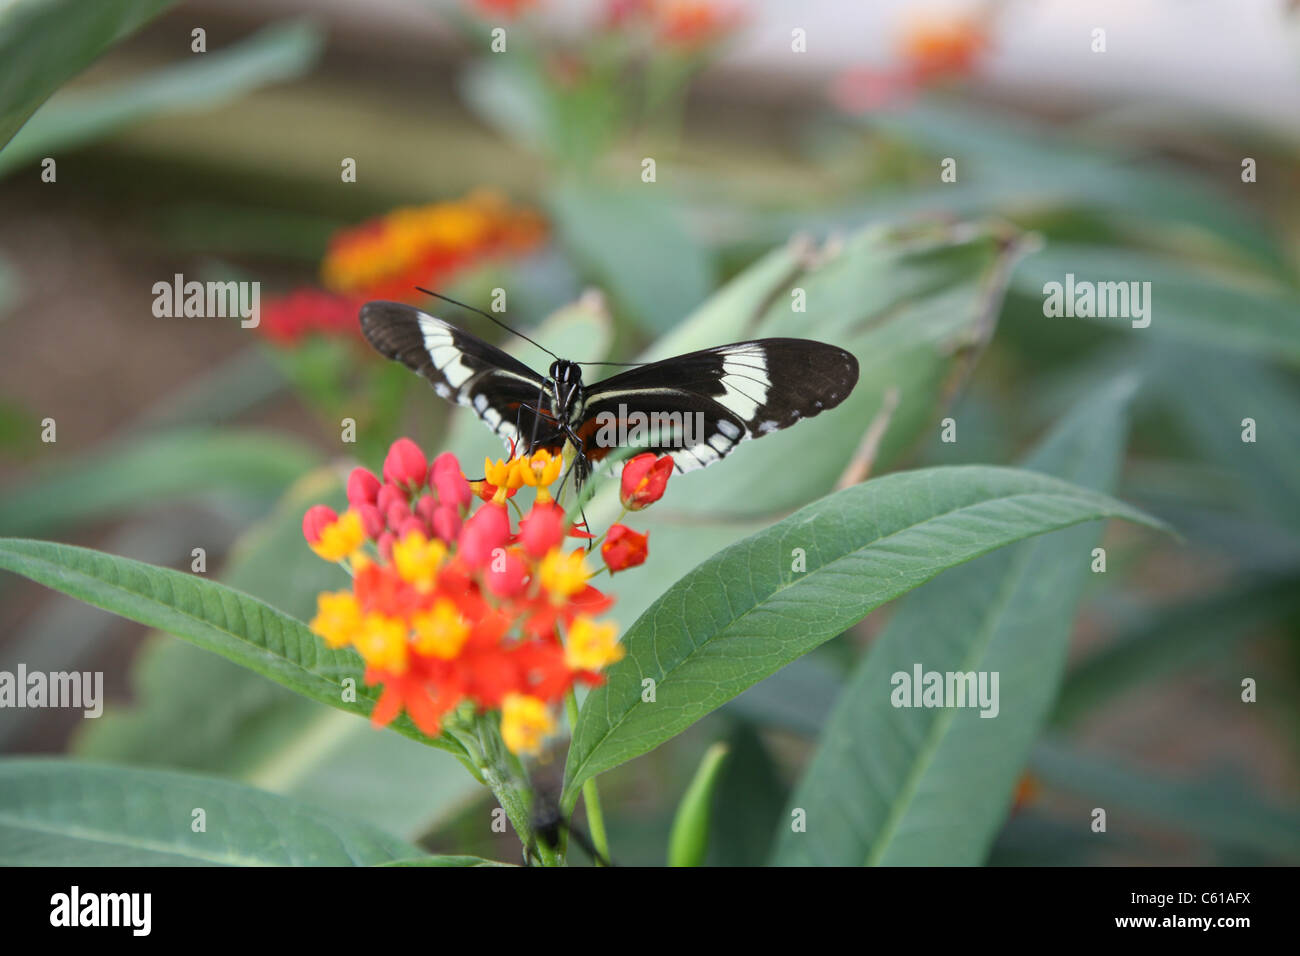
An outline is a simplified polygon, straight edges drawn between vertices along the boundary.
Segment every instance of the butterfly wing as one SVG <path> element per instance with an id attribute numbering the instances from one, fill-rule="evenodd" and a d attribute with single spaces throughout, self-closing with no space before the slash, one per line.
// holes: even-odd
<path id="1" fill-rule="evenodd" d="M 837 406 L 849 395 L 858 380 L 858 362 L 852 354 L 835 346 L 804 339 L 774 338 L 732 344 L 698 351 L 631 369 L 589 387 L 578 430 L 591 460 L 601 460 L 615 445 L 601 436 L 601 424 L 634 421 L 640 416 L 691 414 L 700 428 L 684 426 L 670 434 L 651 435 L 645 450 L 671 455 L 679 472 L 702 468 L 726 456 L 740 442 L 778 430 Z"/>
<path id="2" fill-rule="evenodd" d="M 440 319 L 402 303 L 377 301 L 364 304 L 360 313 L 360 325 L 367 340 L 382 355 L 402 363 L 428 380 L 439 396 L 474 410 L 490 429 L 505 440 L 533 434 L 535 414 L 523 405 L 547 409 L 551 401 L 547 379 L 504 351 Z M 539 433 L 551 434 L 555 427 L 543 417 Z"/>

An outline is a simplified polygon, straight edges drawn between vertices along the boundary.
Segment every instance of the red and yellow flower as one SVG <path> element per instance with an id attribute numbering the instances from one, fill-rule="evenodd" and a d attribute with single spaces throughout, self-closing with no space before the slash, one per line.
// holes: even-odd
<path id="1" fill-rule="evenodd" d="M 353 647 L 366 663 L 365 681 L 383 688 L 371 718 L 384 726 L 404 711 L 425 734 L 440 734 L 448 714 L 468 702 L 477 713 L 499 713 L 502 740 L 515 753 L 535 752 L 554 729 L 556 704 L 575 684 L 598 685 L 603 670 L 624 656 L 614 623 L 599 620 L 613 600 L 589 584 L 593 571 L 583 547 L 568 548 L 564 539 L 574 531 L 548 489 L 560 476 L 561 460 L 545 451 L 486 464 L 494 494 L 471 512 L 471 487 L 454 456 L 444 453 L 430 464 L 414 443 L 402 438 L 390 449 L 381 478 L 358 467 L 348 481 L 349 508 L 340 515 L 318 505 L 304 515 L 304 533 L 313 550 L 325 559 L 344 562 L 353 574 L 352 589 L 320 594 L 311 627 L 331 648 Z M 529 513 L 513 528 L 507 498 L 524 485 L 538 492 Z M 645 556 L 645 538 L 617 524 L 616 547 Z"/>

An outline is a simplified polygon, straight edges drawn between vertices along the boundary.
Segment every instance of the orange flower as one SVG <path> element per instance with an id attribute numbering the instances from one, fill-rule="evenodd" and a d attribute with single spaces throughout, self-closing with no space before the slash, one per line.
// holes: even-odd
<path id="1" fill-rule="evenodd" d="M 468 266 L 505 254 L 529 252 L 539 244 L 546 232 L 539 215 L 533 211 L 511 207 L 502 196 L 488 191 L 478 191 L 460 200 L 399 209 L 333 236 L 320 270 L 326 288 L 339 293 L 365 293 L 368 298 L 409 299 L 415 285 L 443 285 L 452 274 Z"/>
<path id="2" fill-rule="evenodd" d="M 734 5 L 713 0 L 659 0 L 654 7 L 653 13 L 659 38 L 667 44 L 689 52 L 717 42 L 737 27 L 741 19 L 740 9 Z"/>
<path id="3" fill-rule="evenodd" d="M 617 523 L 610 527 L 601 548 L 602 557 L 611 573 L 621 571 L 644 563 L 648 553 L 648 535 L 639 533 L 621 524 Z"/>
<path id="4" fill-rule="evenodd" d="M 674 467 L 673 459 L 668 456 L 659 457 L 647 452 L 635 456 L 625 464 L 622 471 L 620 493 L 622 504 L 629 510 L 641 510 L 662 497 Z"/>
<path id="5" fill-rule="evenodd" d="M 973 17 L 963 17 L 952 15 L 941 17 L 932 15 L 913 19 L 904 27 L 899 40 L 900 51 L 914 85 L 922 85 L 947 76 L 970 74 L 979 58 L 988 49 L 988 37 L 985 27 Z"/>

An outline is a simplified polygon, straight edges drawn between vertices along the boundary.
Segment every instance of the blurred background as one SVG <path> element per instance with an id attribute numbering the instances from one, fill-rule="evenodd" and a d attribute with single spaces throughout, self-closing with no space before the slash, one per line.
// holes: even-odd
<path id="1" fill-rule="evenodd" d="M 866 428 L 888 408 L 875 471 L 970 462 L 1010 464 L 1097 385 L 1132 371 L 1141 379 L 1117 495 L 1170 521 L 1185 540 L 1109 527 L 1109 572 L 1090 581 L 1077 615 L 1061 692 L 987 861 L 994 864 L 1251 863 L 1300 861 L 1300 389 L 1300 13 L 1287 1 L 736 3 L 723 0 L 237 0 L 140 3 L 142 25 L 94 59 L 76 42 L 78 5 L 52 0 L 41 56 L 66 57 L 71 76 L 0 152 L 0 534 L 67 541 L 183 569 L 203 547 L 209 573 L 303 618 L 337 573 L 303 548 L 298 522 L 309 503 L 342 499 L 340 477 L 356 460 L 375 469 L 398 434 L 475 459 L 495 448 L 480 425 L 439 402 L 415 376 L 368 353 L 356 330 L 356 306 L 373 297 L 421 302 L 417 282 L 483 307 L 506 288 L 509 320 L 570 359 L 628 359 L 729 341 L 785 315 L 784 333 L 855 342 L 867 358 L 860 403 L 823 427 L 800 475 L 688 475 L 647 518 L 656 542 L 644 575 L 611 582 L 625 627 L 665 587 L 714 550 L 831 489 Z M 433 849 L 512 859 L 515 851 L 487 828 L 489 799 L 451 758 L 307 701 L 196 649 L 7 575 L 0 579 L 0 670 L 103 670 L 110 706 L 98 721 L 67 710 L 0 710 L 0 748 L 214 772 L 361 816 Z M 705 747 L 730 740 L 710 861 L 759 863 L 839 688 L 890 616 L 889 606 L 651 753 L 601 778 L 616 861 L 659 864 L 673 811 Z M 1066 276 L 1153 282 L 1153 325 L 1043 316 L 1043 284 Z M 154 316 L 154 283 L 185 279 L 260 282 L 260 322 Z M 1123 837 L 1097 839 L 1080 822 L 1095 805 L 1135 820 Z M 485 321 L 441 305 L 439 314 L 501 342 Z M 790 317 L 790 286 L 808 288 L 808 312 Z M 358 422 L 356 446 L 339 441 L 343 418 Z M 1258 681 L 1258 703 L 1241 703 L 1242 678 Z M 959 422 L 957 443 L 939 441 L 939 422 Z M 1245 417 L 1257 421 L 1257 442 L 1239 440 Z M 956 181 L 940 180 L 943 159 L 955 159 Z M 541 353 L 502 341 L 537 366 Z"/>

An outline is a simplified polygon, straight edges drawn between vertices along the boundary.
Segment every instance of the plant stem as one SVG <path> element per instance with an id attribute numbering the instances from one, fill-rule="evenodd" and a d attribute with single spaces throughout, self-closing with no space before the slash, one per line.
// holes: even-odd
<path id="1" fill-rule="evenodd" d="M 583 785 L 582 792 L 593 845 L 605 862 L 610 859 L 607 834 L 604 821 L 596 779 L 592 776 Z M 566 697 L 566 711 L 571 729 L 576 727 L 579 712 L 575 693 L 571 687 Z M 602 861 L 598 860 L 598 865 L 603 865 Z"/>

